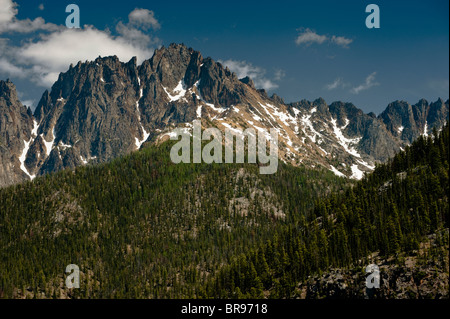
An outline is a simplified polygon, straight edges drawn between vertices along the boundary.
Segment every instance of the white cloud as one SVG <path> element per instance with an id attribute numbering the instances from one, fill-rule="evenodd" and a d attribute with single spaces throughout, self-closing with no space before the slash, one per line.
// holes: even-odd
<path id="1" fill-rule="evenodd" d="M 266 90 L 274 89 L 278 87 L 278 85 L 269 79 L 265 77 L 266 71 L 260 67 L 254 66 L 252 64 L 245 61 L 238 61 L 230 59 L 225 61 L 219 60 L 220 63 L 227 67 L 233 72 L 235 72 L 238 78 L 243 78 L 247 76 L 251 78 L 257 88 L 262 88 Z"/>
<path id="2" fill-rule="evenodd" d="M 159 42 L 159 39 L 156 38 L 152 39 L 148 34 L 144 33 L 151 28 L 155 30 L 160 29 L 160 25 L 154 16 L 154 12 L 146 9 L 134 9 L 128 16 L 129 21 L 128 21 L 127 25 L 120 21 L 116 26 L 116 30 L 123 38 L 128 40 L 131 43 L 138 47 L 144 48 Z"/>
<path id="3" fill-rule="evenodd" d="M 159 39 L 149 34 L 148 30 L 156 30 L 161 27 L 152 11 L 144 9 L 136 9 L 130 12 L 128 23 L 118 22 L 115 29 L 116 33 L 112 34 L 109 29 L 99 30 L 92 26 L 85 26 L 81 29 L 69 29 L 62 25 L 47 23 L 40 17 L 33 20 L 27 19 L 17 19 L 18 5 L 11 0 L 0 0 L 0 74 L 2 78 L 20 79 L 26 82 L 32 82 L 49 89 L 57 79 L 60 72 L 64 72 L 68 69 L 70 64 L 75 64 L 79 61 L 93 60 L 99 56 L 107 56 L 116 55 L 122 61 L 126 62 L 136 55 L 139 64 L 145 59 L 150 58 L 156 46 L 160 43 Z M 33 95 L 34 93 L 27 90 L 19 98 L 27 105 L 33 107 L 38 97 Z M 13 37 L 20 32 L 20 41 L 16 41 Z M 6 33 L 12 37 L 1 37 L 3 33 Z M 42 11 L 44 9 L 43 4 L 37 7 Z"/>
<path id="4" fill-rule="evenodd" d="M 116 27 L 116 31 L 123 37 L 127 39 L 131 42 L 135 42 L 137 44 L 142 44 L 142 46 L 145 46 L 151 43 L 151 39 L 150 36 L 142 32 L 141 30 L 130 27 L 126 25 L 121 22 L 119 22 Z"/>
<path id="5" fill-rule="evenodd" d="M 51 23 L 46 23 L 44 19 L 40 17 L 33 20 L 27 19 L 20 20 L 16 18 L 17 12 L 18 14 L 17 4 L 11 0 L 0 0 L 0 34 L 8 32 L 11 33 L 15 32 L 18 33 L 29 33 L 41 30 L 50 31 L 55 31 L 61 28 L 61 27 Z"/>
<path id="6" fill-rule="evenodd" d="M 152 28 L 156 30 L 160 28 L 160 25 L 154 15 L 154 12 L 150 10 L 136 8 L 130 13 L 128 17 L 129 19 L 129 24 L 138 27 L 147 29 Z"/>
<path id="7" fill-rule="evenodd" d="M 0 0 L 0 25 L 4 24 L 9 22 L 14 18 L 18 11 L 16 7 L 17 7 L 17 4 L 12 2 L 11 0 Z"/>
<path id="8" fill-rule="evenodd" d="M 328 84 L 325 86 L 327 90 L 333 90 L 339 88 L 337 87 L 342 87 L 346 84 L 344 84 L 342 78 L 337 78 L 335 81 L 329 84 Z"/>
<path id="9" fill-rule="evenodd" d="M 365 80 L 365 82 L 356 87 L 354 87 L 349 91 L 354 94 L 358 94 L 362 91 L 369 89 L 374 86 L 378 86 L 379 84 L 379 83 L 375 81 L 375 78 L 376 72 L 374 72 L 367 76 L 367 77 Z"/>
<path id="10" fill-rule="evenodd" d="M 342 36 L 338 36 L 332 35 L 333 36 L 324 35 L 320 35 L 314 31 L 308 28 L 298 28 L 299 33 L 295 41 L 296 45 L 301 45 L 310 46 L 311 44 L 315 44 L 332 43 L 345 48 L 348 48 L 348 45 L 354 41 L 352 39 L 346 38 Z"/>
<path id="11" fill-rule="evenodd" d="M 352 43 L 353 41 L 354 40 L 350 39 L 340 36 L 335 36 L 333 35 L 331 39 L 331 43 L 332 42 L 336 44 L 345 48 L 348 48 L 348 45 Z"/>
<path id="12" fill-rule="evenodd" d="M 8 61 L 6 58 L 0 58 L 0 72 L 5 73 L 11 76 L 14 76 L 19 78 L 23 78 L 27 75 L 23 68 L 17 66 Z"/>
<path id="13" fill-rule="evenodd" d="M 25 33 L 29 33 L 41 30 L 48 31 L 55 31 L 61 28 L 61 27 L 51 23 L 46 23 L 44 19 L 40 17 L 33 20 L 28 19 L 22 20 L 13 19 L 11 22 L 1 25 L 0 26 L 0 33 L 10 32 Z"/>
<path id="14" fill-rule="evenodd" d="M 301 31 L 294 42 L 298 45 L 304 44 L 308 46 L 314 43 L 321 44 L 328 40 L 328 37 L 324 35 L 320 35 L 308 28 L 307 28 L 303 30 L 300 29 Z"/>
<path id="15" fill-rule="evenodd" d="M 22 42 L 20 47 L 10 45 L 7 39 L 0 38 L 0 72 L 5 73 L 13 77 L 27 78 L 41 86 L 50 87 L 57 79 L 60 72 L 66 71 L 71 63 L 75 64 L 79 61 L 93 60 L 99 56 L 107 56 L 116 55 L 122 61 L 128 61 L 135 55 L 139 63 L 146 59 L 150 58 L 154 50 L 153 47 L 159 43 L 159 39 L 152 37 L 143 31 L 150 29 L 159 29 L 160 25 L 154 15 L 153 11 L 142 9 L 135 9 L 129 15 L 129 21 L 125 24 L 120 21 L 116 26 L 117 35 L 113 35 L 107 30 L 99 30 L 92 26 L 85 26 L 81 29 L 69 29 L 64 26 L 58 26 L 46 23 L 42 18 L 20 20 L 16 19 L 17 11 L 17 4 L 10 0 L 0 0 L 0 32 L 33 32 Z M 40 30 L 47 32 L 35 33 Z"/>
<path id="16" fill-rule="evenodd" d="M 51 86 L 58 76 L 59 72 L 65 71 L 71 63 L 77 63 L 78 61 L 93 60 L 99 56 L 105 56 L 114 55 L 118 56 L 120 60 L 127 61 L 135 55 L 140 63 L 145 59 L 151 57 L 153 50 L 149 48 L 145 48 L 138 46 L 131 41 L 121 36 L 115 37 L 108 33 L 97 29 L 91 26 L 85 26 L 85 29 L 65 29 L 59 32 L 55 32 L 43 37 L 40 41 L 29 43 L 18 50 L 18 59 L 24 64 L 30 65 L 33 72 L 38 78 L 38 84 L 46 87 Z"/>

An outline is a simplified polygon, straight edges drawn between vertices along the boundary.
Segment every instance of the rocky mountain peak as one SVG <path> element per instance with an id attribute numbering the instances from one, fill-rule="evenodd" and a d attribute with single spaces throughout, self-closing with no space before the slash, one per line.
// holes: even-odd
<path id="1" fill-rule="evenodd" d="M 249 76 L 247 76 L 239 80 L 243 83 L 246 84 L 251 87 L 251 88 L 256 89 L 253 81 Z"/>
<path id="2" fill-rule="evenodd" d="M 15 85 L 10 80 L 4 81 L 0 80 L 0 134 L 3 135 L 3 143 L 8 145 L 15 144 L 18 146 L 21 145 L 20 140 L 24 137 L 29 137 L 29 133 L 27 129 L 32 124 L 29 110 L 21 103 L 18 97 Z"/>
<path id="3" fill-rule="evenodd" d="M 389 104 L 385 111 L 380 114 L 379 119 L 382 120 L 390 132 L 395 136 L 400 138 L 403 142 L 408 144 L 415 140 L 420 134 L 430 134 L 432 127 L 441 127 L 448 118 L 448 103 L 444 103 L 440 97 L 436 102 L 429 103 L 426 99 L 421 99 L 418 103 L 411 105 L 404 101 L 396 101 Z"/>
<path id="4" fill-rule="evenodd" d="M 192 86 L 198 78 L 200 69 L 203 59 L 200 53 L 193 50 L 194 49 L 188 48 L 182 44 L 172 44 L 167 48 L 163 47 L 155 51 L 153 57 L 148 61 L 151 68 L 151 73 L 156 73 L 157 76 L 162 85 L 166 87 L 173 87 L 177 85 L 179 80 L 183 79 L 187 80 L 187 85 Z M 197 79 L 195 79 L 195 75 L 197 75 Z"/>
<path id="5" fill-rule="evenodd" d="M 295 165 L 323 166 L 338 175 L 361 179 L 364 171 L 372 170 L 376 161 L 385 161 L 418 136 L 431 132 L 432 127 L 441 127 L 448 118 L 448 101 L 439 100 L 430 104 L 423 99 L 413 106 L 401 100 L 391 103 L 380 116 L 368 115 L 351 103 L 337 102 L 328 105 L 323 98 L 286 104 L 282 98 L 275 94 L 270 97 L 264 89 L 256 89 L 251 78 L 238 79 L 235 73 L 209 57 L 205 58 L 198 52 L 179 43 L 157 49 L 151 58 L 138 65 L 135 57 L 124 63 L 115 56 L 99 57 L 92 61 L 79 62 L 61 74 L 50 90 L 44 92 L 33 116 L 18 100 L 14 85 L 8 81 L 0 81 L 0 148 L 1 154 L 0 187 L 48 173 L 89 163 L 103 162 L 138 149 L 148 141 L 163 141 L 175 125 L 190 129 L 193 120 L 200 119 L 203 125 L 221 128 L 268 130 L 273 127 L 279 134 L 280 160 Z"/>
<path id="6" fill-rule="evenodd" d="M 285 104 L 284 99 L 280 97 L 276 94 L 274 93 L 271 97 L 272 100 L 277 103 L 281 104 Z"/>
<path id="7" fill-rule="evenodd" d="M 10 99 L 14 99 L 17 100 L 17 96 L 16 89 L 15 85 L 8 79 L 6 81 L 0 80 L 0 98 L 6 99 L 6 98 Z"/>

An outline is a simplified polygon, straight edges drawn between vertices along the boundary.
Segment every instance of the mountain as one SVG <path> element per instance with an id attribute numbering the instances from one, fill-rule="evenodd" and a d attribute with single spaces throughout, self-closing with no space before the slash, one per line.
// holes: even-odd
<path id="1" fill-rule="evenodd" d="M 321 197 L 299 222 L 273 235 L 273 239 L 263 244 L 257 249 L 235 257 L 229 265 L 221 268 L 201 292 L 201 296 L 207 298 L 302 298 L 320 299 L 324 298 L 445 299 L 449 298 L 449 144 L 449 124 L 440 132 L 428 137 L 422 136 L 386 163 L 380 165 L 368 176 L 343 192 Z M 368 275 L 365 267 L 375 264 L 379 269 L 379 287 L 366 287 Z"/>
<path id="2" fill-rule="evenodd" d="M 277 174 L 261 175 L 257 164 L 172 164 L 169 154 L 174 141 L 153 145 L 103 164 L 83 166 L 38 178 L 33 182 L 0 189 L 0 298 L 297 298 L 365 298 L 367 291 L 364 286 L 365 267 L 374 262 L 380 266 L 382 286 L 374 295 L 383 298 L 448 298 L 448 238 L 449 216 L 448 193 L 449 124 L 441 132 L 427 138 L 423 136 L 359 182 L 340 178 L 325 168 L 310 169 L 281 163 Z M 65 286 L 65 269 L 68 264 L 76 264 L 80 270 L 80 289 L 71 289 Z"/>
<path id="3" fill-rule="evenodd" d="M 30 178 L 26 168 L 24 165 L 25 160 L 25 156 L 32 140 L 33 128 L 33 116 L 31 110 L 22 105 L 18 98 L 14 84 L 8 80 L 4 81 L 0 80 L 0 186 L 4 186 L 20 182 Z"/>
<path id="4" fill-rule="evenodd" d="M 199 52 L 180 44 L 174 44 L 156 50 L 152 58 L 137 66 L 135 57 L 126 63 L 120 62 L 117 57 L 105 57 L 71 66 L 67 72 L 61 73 L 50 91 L 45 91 L 33 115 L 29 112 L 12 122 L 4 120 L 10 111 L 6 106 L 2 108 L 0 127 L 4 127 L 3 131 L 22 128 L 21 134 L 15 133 L 17 140 L 9 142 L 5 138 L 0 175 L 0 186 L 5 186 L 66 168 L 72 168 L 89 163 L 101 163 L 137 150 L 146 142 L 157 142 L 167 140 L 171 129 L 177 126 L 190 127 L 193 120 L 201 119 L 203 127 L 233 128 L 276 129 L 279 135 L 279 158 L 286 163 L 311 167 L 321 166 L 333 171 L 337 175 L 361 179 L 364 172 L 373 170 L 376 162 L 384 162 L 410 143 L 421 134 L 430 133 L 433 127 L 440 128 L 448 118 L 449 102 L 438 101 L 430 104 L 423 100 L 413 107 L 405 102 L 393 102 L 379 117 L 365 113 L 350 103 L 335 102 L 329 105 L 322 99 L 287 104 L 277 95 L 269 97 L 264 90 L 257 90 L 250 78 L 238 79 L 233 72 L 210 58 L 203 58 Z M 24 109 L 3 84 L 2 89 L 3 105 L 11 104 L 22 113 Z M 19 161 L 24 151 L 26 157 L 23 163 Z"/>
<path id="5" fill-rule="evenodd" d="M 230 298 L 355 296 L 365 297 L 364 286 L 342 291 L 345 286 L 363 278 L 362 268 L 373 261 L 382 263 L 388 288 L 381 292 L 380 297 L 413 296 L 408 290 L 418 291 L 417 296 L 440 297 L 448 287 L 448 263 L 442 258 L 448 247 L 448 101 L 439 100 L 430 104 L 423 99 L 416 105 L 395 101 L 380 115 L 366 114 L 351 103 L 335 102 L 328 105 L 324 99 L 286 103 L 281 97 L 256 89 L 250 77 L 240 79 L 224 66 L 183 45 L 174 45 L 156 50 L 152 58 L 137 66 L 135 58 L 124 64 L 115 57 L 105 57 L 71 66 L 42 97 L 34 113 L 19 102 L 15 86 L 9 81 L 0 81 L 0 186 L 17 185 L 0 188 L 0 298 Z M 275 175 L 258 174 L 259 164 L 174 164 L 168 155 L 175 142 L 168 140 L 173 127 L 183 127 L 190 130 L 195 119 L 200 119 L 203 127 L 275 129 L 279 132 L 279 157 L 281 162 Z M 82 289 L 70 289 L 64 286 L 64 271 L 69 263 L 80 266 Z M 19 183 L 47 174 L 31 182 Z M 339 177 L 348 176 L 360 182 Z"/>
<path id="6" fill-rule="evenodd" d="M 201 288 L 205 281 L 235 256 L 257 247 L 260 242 L 270 239 L 273 233 L 300 219 L 319 197 L 342 190 L 349 182 L 324 169 L 310 169 L 280 164 L 277 174 L 261 175 L 257 164 L 173 164 L 170 159 L 170 149 L 175 142 L 169 141 L 158 145 L 153 145 L 103 164 L 81 166 L 72 170 L 65 170 L 34 181 L 0 189 L 0 298 L 163 298 L 192 297 L 196 290 Z M 64 285 L 65 267 L 72 263 L 78 265 L 80 270 L 80 289 L 69 289 Z"/>
<path id="7" fill-rule="evenodd" d="M 440 99 L 430 104 L 426 100 L 422 99 L 416 105 L 411 105 L 404 101 L 396 101 L 389 104 L 385 111 L 380 114 L 379 119 L 384 123 L 391 134 L 399 138 L 406 143 L 411 143 L 421 135 L 428 135 L 433 127 L 441 128 L 445 124 L 445 120 L 448 119 L 448 114 L 449 110 L 448 103 Z"/>

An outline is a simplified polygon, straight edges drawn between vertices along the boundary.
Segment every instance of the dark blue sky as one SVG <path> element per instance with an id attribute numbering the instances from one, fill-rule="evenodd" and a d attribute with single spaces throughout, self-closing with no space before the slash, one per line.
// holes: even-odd
<path id="1" fill-rule="evenodd" d="M 439 97 L 447 99 L 449 95 L 449 5 L 448 0 L 420 1 L 323 1 L 195 1 L 146 1 L 132 0 L 112 2 L 103 0 L 60 1 L 27 1 L 13 0 L 20 5 L 15 19 L 21 20 L 42 17 L 48 23 L 63 25 L 66 19 L 65 6 L 74 2 L 80 6 L 82 25 L 91 25 L 102 31 L 109 29 L 112 36 L 118 36 L 116 27 L 119 22 L 127 23 L 129 13 L 138 8 L 151 10 L 160 27 L 143 30 L 151 37 L 150 49 L 175 42 L 188 45 L 217 60 L 223 61 L 238 73 L 252 72 L 260 85 L 279 95 L 289 102 L 304 99 L 313 100 L 321 96 L 329 103 L 338 100 L 352 102 L 365 111 L 379 113 L 392 101 L 400 98 L 414 104 L 421 98 L 435 100 Z M 0 68 L 0 78 L 9 77 L 16 82 L 23 99 L 32 101 L 36 104 L 45 85 L 35 88 L 35 83 L 6 72 Z M 41 41 L 37 30 L 30 39 L 30 34 L 10 32 L 0 33 L 0 39 L 5 39 L 17 49 L 30 43 Z M 381 12 L 381 29 L 368 29 L 365 25 L 366 16 L 365 9 L 369 3 L 378 4 Z M 317 41 L 308 42 L 296 41 L 304 33 L 316 36 Z M 351 42 L 344 44 L 332 41 L 334 35 Z M 11 64 L 17 63 L 12 56 Z M 110 55 L 116 54 L 112 48 Z"/>

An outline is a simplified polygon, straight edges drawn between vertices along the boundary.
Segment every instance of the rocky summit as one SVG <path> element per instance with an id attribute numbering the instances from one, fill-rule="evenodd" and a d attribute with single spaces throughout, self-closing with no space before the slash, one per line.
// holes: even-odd
<path id="1" fill-rule="evenodd" d="M 235 73 L 209 57 L 205 58 L 198 52 L 181 44 L 173 44 L 155 51 L 153 57 L 138 66 L 135 57 L 125 64 L 116 57 L 100 57 L 93 61 L 79 62 L 60 75 L 50 91 L 45 91 L 34 113 L 19 102 L 14 84 L 0 80 L 0 188 L 55 171 L 87 164 L 104 162 L 139 149 L 146 142 L 164 141 L 175 126 L 191 128 L 193 120 L 200 119 L 204 127 L 265 130 L 274 127 L 279 133 L 279 159 L 293 165 L 322 166 L 341 176 L 360 179 L 365 172 L 373 170 L 375 163 L 385 161 L 419 136 L 430 134 L 433 128 L 441 128 L 448 119 L 449 101 L 438 100 L 432 103 L 422 100 L 413 106 L 401 100 L 391 103 L 378 117 L 373 114 L 366 114 L 351 103 L 335 102 L 329 105 L 321 98 L 312 102 L 304 100 L 288 104 L 278 95 L 269 97 L 265 91 L 256 89 L 251 78 L 238 79 Z"/>

